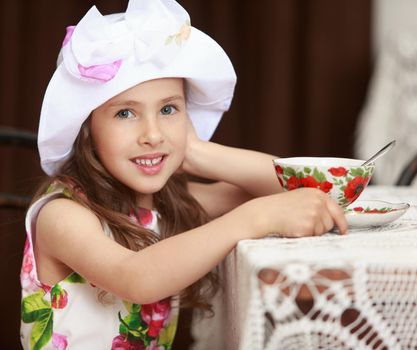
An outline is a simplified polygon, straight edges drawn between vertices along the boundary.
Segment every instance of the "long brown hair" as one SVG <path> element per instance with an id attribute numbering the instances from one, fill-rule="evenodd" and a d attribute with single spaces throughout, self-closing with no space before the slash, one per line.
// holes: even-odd
<path id="1" fill-rule="evenodd" d="M 163 188 L 153 196 L 153 203 L 160 216 L 159 224 L 161 233 L 160 235 L 132 222 L 129 216 L 130 210 L 136 206 L 137 194 L 114 178 L 109 173 L 101 163 L 94 151 L 94 145 L 89 130 L 89 117 L 83 124 L 75 142 L 72 154 L 68 160 L 62 165 L 56 175 L 45 180 L 35 195 L 33 201 L 44 195 L 48 187 L 56 181 L 71 189 L 71 195 L 74 200 L 93 211 L 102 222 L 107 224 L 111 231 L 116 242 L 134 251 L 138 251 L 163 239 L 204 224 L 210 219 L 201 206 L 187 190 L 187 178 L 185 174 L 174 174 Z M 204 311 L 211 311 L 211 306 L 208 301 L 214 294 L 218 287 L 218 278 L 216 273 L 211 272 L 181 292 L 181 307 L 196 307 Z"/>

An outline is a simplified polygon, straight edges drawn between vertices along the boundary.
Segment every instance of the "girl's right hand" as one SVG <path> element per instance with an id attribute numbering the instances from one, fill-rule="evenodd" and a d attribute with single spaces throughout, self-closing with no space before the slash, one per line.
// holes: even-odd
<path id="1" fill-rule="evenodd" d="M 309 188 L 302 188 L 287 192 L 254 199 L 246 203 L 250 211 L 255 215 L 245 215 L 249 225 L 254 225 L 253 230 L 256 239 L 272 233 L 277 234 L 283 237 L 299 237 L 320 235 L 327 232 L 336 226 L 343 235 L 347 232 L 348 225 L 343 210 L 331 197 L 320 190 Z"/>

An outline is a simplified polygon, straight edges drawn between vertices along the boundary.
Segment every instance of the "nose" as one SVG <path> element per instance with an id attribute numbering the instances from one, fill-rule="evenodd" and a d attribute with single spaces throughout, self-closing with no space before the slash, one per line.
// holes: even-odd
<path id="1" fill-rule="evenodd" d="M 155 146 L 163 142 L 163 136 L 157 119 L 152 118 L 144 118 L 139 126 L 140 130 L 139 132 L 138 143 L 142 145 Z"/>

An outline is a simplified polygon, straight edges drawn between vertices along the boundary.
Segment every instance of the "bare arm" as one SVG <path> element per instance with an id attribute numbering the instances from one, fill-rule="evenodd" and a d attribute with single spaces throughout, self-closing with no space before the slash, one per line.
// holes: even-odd
<path id="1" fill-rule="evenodd" d="M 188 187 L 190 192 L 198 201 L 206 211 L 211 218 L 216 218 L 244 203 L 253 198 L 253 196 L 242 190 L 238 187 L 224 182 L 217 182 L 209 184 L 190 182 Z"/>
<path id="2" fill-rule="evenodd" d="M 194 175 L 214 180 L 221 181 L 234 185 L 254 197 L 264 196 L 282 191 L 276 176 L 272 161 L 275 156 L 259 152 L 225 146 L 211 142 L 197 140 L 191 144 L 187 156 L 184 166 L 184 170 Z"/>
<path id="3" fill-rule="evenodd" d="M 205 184 L 190 183 L 189 189 L 192 194 L 212 217 L 216 217 L 229 211 L 252 198 L 278 193 L 283 191 L 276 177 L 272 161 L 276 156 L 254 151 L 225 146 L 211 142 L 206 142 L 198 139 L 190 121 L 187 145 L 187 149 L 183 167 L 186 172 L 199 177 L 215 180 L 217 182 L 209 185 Z"/>
<path id="4" fill-rule="evenodd" d="M 282 190 L 276 177 L 272 161 L 276 156 L 254 151 L 230 147 L 198 139 L 190 120 L 189 122 L 187 144 L 187 148 L 183 168 L 185 171 L 196 176 L 227 183 L 236 187 L 253 197 L 263 196 L 283 191 Z"/>
<path id="5" fill-rule="evenodd" d="M 76 203 L 66 199 L 58 199 L 46 204 L 39 214 L 36 230 L 36 250 L 38 255 L 52 257 L 83 276 L 92 283 L 124 299 L 143 304 L 153 302 L 177 293 L 203 276 L 222 260 L 234 247 L 239 240 L 262 237 L 269 233 L 276 232 L 289 237 L 321 234 L 332 228 L 335 221 L 343 233 L 346 231 L 346 222 L 342 210 L 326 195 L 319 190 L 309 189 L 302 189 L 282 194 L 273 195 L 251 200 L 209 223 L 157 243 L 138 252 L 133 252 L 123 247 L 104 235 L 99 220 L 92 212 Z"/>

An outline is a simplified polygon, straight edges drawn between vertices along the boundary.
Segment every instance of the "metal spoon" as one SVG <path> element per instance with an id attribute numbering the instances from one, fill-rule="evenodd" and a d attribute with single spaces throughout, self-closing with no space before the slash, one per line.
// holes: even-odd
<path id="1" fill-rule="evenodd" d="M 396 143 L 396 140 L 393 140 L 376 153 L 362 164 L 361 166 L 365 166 L 368 165 L 374 161 L 378 158 L 383 155 L 394 147 Z"/>

